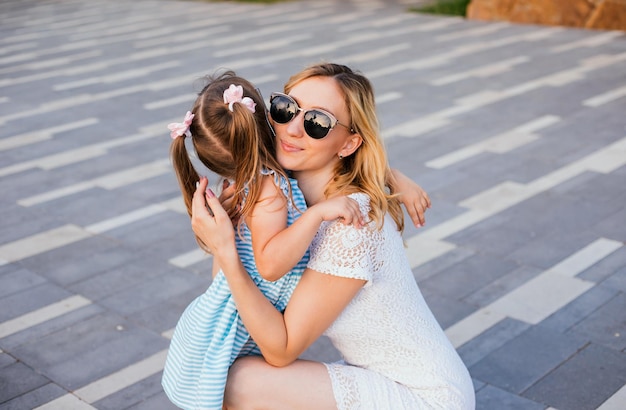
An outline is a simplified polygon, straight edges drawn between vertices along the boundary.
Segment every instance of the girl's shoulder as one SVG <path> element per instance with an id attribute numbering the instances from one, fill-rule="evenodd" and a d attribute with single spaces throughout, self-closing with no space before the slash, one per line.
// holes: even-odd
<path id="1" fill-rule="evenodd" d="M 298 185 L 297 180 L 287 177 L 283 174 L 272 169 L 264 168 L 261 172 L 262 175 L 272 178 L 274 184 L 288 200 L 290 206 L 293 205 L 302 212 L 306 209 L 306 202 L 303 194 Z"/>

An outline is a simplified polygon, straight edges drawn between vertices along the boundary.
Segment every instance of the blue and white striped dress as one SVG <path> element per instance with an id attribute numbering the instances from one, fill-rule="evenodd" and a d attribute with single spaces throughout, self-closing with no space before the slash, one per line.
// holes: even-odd
<path id="1" fill-rule="evenodd" d="M 162 379 L 162 386 L 169 399 L 180 408 L 197 410 L 202 409 L 221 410 L 228 370 L 236 358 L 247 355 L 260 355 L 260 350 L 247 331 L 240 317 L 224 274 L 220 271 L 216 276 L 207 291 L 198 297 L 186 308 L 176 326 L 168 353 Z M 258 273 L 252 251 L 250 230 L 244 222 L 241 230 L 243 239 L 236 235 L 238 252 L 244 266 L 258 287 L 280 312 L 284 310 L 305 268 L 309 257 L 308 251 L 293 269 L 277 281 L 271 282 L 263 279 Z M 306 208 L 304 197 L 295 180 L 290 179 L 292 196 L 289 196 L 289 181 L 268 170 L 265 174 L 274 176 L 275 181 L 288 200 L 288 225 L 292 224 Z"/>

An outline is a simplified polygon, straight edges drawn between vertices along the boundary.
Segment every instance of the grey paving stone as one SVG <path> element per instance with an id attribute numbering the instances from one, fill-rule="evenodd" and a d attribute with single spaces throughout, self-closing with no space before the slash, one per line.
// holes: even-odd
<path id="1" fill-rule="evenodd" d="M 328 363 L 335 362 L 342 359 L 340 353 L 336 350 L 327 337 L 323 336 L 317 340 L 304 352 L 300 356 L 300 358 L 308 360 L 312 360 L 321 361 Z"/>
<path id="2" fill-rule="evenodd" d="M 453 265 L 460 263 L 471 256 L 475 255 L 475 252 L 464 248 L 456 248 L 428 262 L 413 269 L 414 275 L 419 284 L 426 279 Z"/>
<path id="3" fill-rule="evenodd" d="M 508 257 L 521 263 L 547 269 L 555 265 L 591 243 L 597 239 L 597 235 L 585 231 L 575 234 L 565 235 L 561 233 L 552 234 L 546 237 L 542 237 L 515 251 Z"/>
<path id="4" fill-rule="evenodd" d="M 49 383 L 49 380 L 26 365 L 17 361 L 16 363 L 0 368 L 0 403 L 7 401 Z"/>
<path id="5" fill-rule="evenodd" d="M 135 222 L 106 232 L 106 236 L 121 241 L 127 246 L 138 251 L 155 248 L 161 246 L 160 250 L 168 250 L 161 257 L 170 257 L 177 256 L 176 252 L 182 241 L 187 240 L 186 244 L 195 243 L 191 230 L 188 216 L 167 211 Z M 197 245 L 193 248 L 188 245 L 187 251 L 194 249 Z"/>
<path id="6" fill-rule="evenodd" d="M 603 259 L 579 274 L 578 277 L 582 279 L 598 283 L 609 277 L 626 266 L 626 247 L 621 247 Z"/>
<path id="7" fill-rule="evenodd" d="M 595 286 L 587 291 L 565 306 L 541 322 L 542 326 L 552 329 L 556 331 L 564 332 L 574 327 L 582 321 L 590 317 L 596 310 L 600 308 L 617 296 L 618 291 L 614 288 L 606 286 Z"/>
<path id="8" fill-rule="evenodd" d="M 473 305 L 482 307 L 487 305 L 501 297 L 505 297 L 507 294 L 544 271 L 533 267 L 525 266 L 520 266 L 520 267 L 502 277 L 499 278 L 482 288 L 464 298 L 463 301 Z"/>
<path id="9" fill-rule="evenodd" d="M 477 306 L 439 294 L 425 290 L 423 295 L 428 305 L 441 327 L 445 329 L 462 319 L 468 316 L 476 310 Z"/>
<path id="10" fill-rule="evenodd" d="M 573 335 L 564 335 L 542 326 L 534 326 L 529 329 L 470 367 L 470 373 L 475 378 L 513 393 L 521 393 L 551 372 L 588 343 L 587 339 Z"/>
<path id="11" fill-rule="evenodd" d="M 466 259 L 422 281 L 419 285 L 425 293 L 435 293 L 453 299 L 461 299 L 489 284 L 493 281 L 517 269 L 518 265 L 513 261 L 489 255 L 477 254 Z"/>
<path id="12" fill-rule="evenodd" d="M 8 336 L 0 340 L 0 346 L 8 351 L 13 352 L 16 347 L 21 345 L 30 343 L 42 337 L 58 332 L 75 325 L 93 316 L 103 313 L 104 309 L 100 305 L 91 304 L 75 310 L 44 322 Z"/>
<path id="13" fill-rule="evenodd" d="M 0 352 L 0 368 L 10 365 L 15 363 L 16 361 L 13 357 L 6 353 L 2 352 L 1 354 Z"/>
<path id="14" fill-rule="evenodd" d="M 190 273 L 180 271 L 154 277 L 139 284 L 120 291 L 99 301 L 98 302 L 113 312 L 117 312 L 125 316 L 130 316 L 134 314 L 145 310 L 154 308 L 168 299 L 173 296 L 194 289 L 202 289 L 206 287 L 206 281 Z"/>
<path id="15" fill-rule="evenodd" d="M 70 390 L 74 390 L 168 347 L 168 342 L 158 335 L 134 325 L 122 318 L 109 313 L 105 313 L 87 319 L 71 327 L 40 338 L 35 342 L 25 344 L 13 349 L 14 354 L 21 360 L 28 363 L 38 363 L 38 370 L 62 386 Z"/>
<path id="16" fill-rule="evenodd" d="M 64 247 L 58 248 L 45 253 L 33 256 L 20 261 L 20 265 L 63 286 L 67 286 L 79 281 L 92 277 L 102 272 L 132 261 L 138 257 L 136 253 L 109 239 L 100 236 L 85 239 Z"/>
<path id="17" fill-rule="evenodd" d="M 0 299 L 7 296 L 20 291 L 45 283 L 45 279 L 25 269 L 19 269 L 8 273 L 0 274 Z"/>
<path id="18" fill-rule="evenodd" d="M 89 189 L 89 190 L 66 196 L 39 204 L 32 207 L 36 211 L 45 213 L 58 220 L 70 222 L 83 227 L 109 219 L 141 208 L 145 206 L 145 202 L 139 200 L 134 198 L 127 198 L 114 191 L 99 188 Z"/>
<path id="19" fill-rule="evenodd" d="M 144 405 L 148 403 L 151 397 L 162 393 L 161 381 L 162 375 L 162 371 L 143 380 L 117 392 L 105 398 L 94 403 L 94 407 L 100 410 L 115 410 L 131 408 L 140 405 Z M 170 408 L 175 409 L 178 408 L 172 404 Z"/>
<path id="20" fill-rule="evenodd" d="M 175 267 L 171 266 L 161 259 L 145 257 L 141 259 L 136 253 L 133 258 L 129 259 L 118 265 L 117 264 L 105 271 L 97 273 L 67 287 L 75 292 L 82 294 L 92 300 L 100 300 L 134 287 L 152 279 L 163 275 L 170 272 L 172 276 L 177 275 L 178 271 Z M 115 252 L 113 256 L 118 255 Z"/>
<path id="21" fill-rule="evenodd" d="M 626 314 L 626 293 L 620 292 L 604 304 L 598 307 L 595 311 L 575 325 L 568 331 L 573 334 L 581 335 L 594 343 L 600 344 L 614 349 L 618 351 L 623 351 L 626 347 Z"/>
<path id="22" fill-rule="evenodd" d="M 620 209 L 610 216 L 597 224 L 594 229 L 596 231 L 600 234 L 608 238 L 621 241 L 626 243 L 626 234 L 623 228 L 624 222 L 622 221 L 626 220 L 626 212 L 624 209 Z"/>
<path id="23" fill-rule="evenodd" d="M 453 235 L 447 239 L 455 243 L 464 247 L 506 258 L 520 248 L 532 243 L 537 239 L 537 233 L 531 230 L 524 230 L 513 227 L 504 222 L 498 226 L 488 226 L 483 229 L 477 228 L 461 231 L 460 235 Z"/>
<path id="24" fill-rule="evenodd" d="M 45 404 L 67 393 L 67 391 L 52 383 L 49 383 L 5 402 L 0 402 L 0 408 L 3 410 L 16 410 L 33 409 Z"/>
<path id="25" fill-rule="evenodd" d="M 595 344 L 590 344 L 522 394 L 529 399 L 543 402 L 557 409 L 595 409 L 612 395 L 626 383 L 626 355 Z"/>
<path id="26" fill-rule="evenodd" d="M 17 293 L 13 293 L 6 297 L 0 298 L 0 321 L 8 320 L 61 300 L 73 295 L 66 290 L 62 288 L 49 283 L 43 283 Z"/>
<path id="27" fill-rule="evenodd" d="M 164 392 L 161 392 L 152 396 L 141 402 L 127 408 L 130 410 L 171 410 L 178 409 L 167 398 Z"/>
<path id="28" fill-rule="evenodd" d="M 521 334 L 527 330 L 532 325 L 513 319 L 505 318 L 475 338 L 466 343 L 457 349 L 459 354 L 467 367 L 470 368 L 484 358 Z"/>
<path id="29" fill-rule="evenodd" d="M 476 409 L 483 409 L 522 410 L 542 410 L 547 409 L 545 405 L 516 395 L 491 385 L 487 385 L 476 394 Z"/>

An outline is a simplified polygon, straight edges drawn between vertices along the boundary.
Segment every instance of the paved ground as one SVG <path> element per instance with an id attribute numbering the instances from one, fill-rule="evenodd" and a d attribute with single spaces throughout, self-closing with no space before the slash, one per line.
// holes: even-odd
<path id="1" fill-rule="evenodd" d="M 425 229 L 406 229 L 407 251 L 422 291 L 474 377 L 478 409 L 626 409 L 626 36 L 622 33 L 476 22 L 406 13 L 407 3 L 303 1 L 269 6 L 200 2 L 129 0 L 3 0 L 0 7 L 0 409 L 172 409 L 160 387 L 161 370 L 173 327 L 183 308 L 210 283 L 210 260 L 197 251 L 168 160 L 169 137 L 165 124 L 182 119 L 198 88 L 194 80 L 221 67 L 232 68 L 257 83 L 266 95 L 305 64 L 323 59 L 346 63 L 364 72 L 375 84 L 382 124 L 392 164 L 422 184 L 434 199 Z M 323 338 L 306 356 L 334 360 L 336 353 Z"/>

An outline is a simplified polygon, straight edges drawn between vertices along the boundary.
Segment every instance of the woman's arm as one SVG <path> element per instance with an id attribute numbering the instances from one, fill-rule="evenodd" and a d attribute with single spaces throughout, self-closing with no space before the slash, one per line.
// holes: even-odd
<path id="1" fill-rule="evenodd" d="M 274 366 L 284 366 L 292 362 L 327 329 L 362 287 L 366 281 L 332 276 L 307 269 L 295 290 L 284 314 L 280 313 L 266 298 L 254 283 L 241 264 L 234 240 L 235 233 L 229 217 L 211 192 L 205 199 L 203 193 L 206 188 L 206 181 L 202 181 L 194 196 L 192 207 L 192 228 L 212 251 L 214 257 L 226 276 L 239 312 L 247 329 L 260 348 L 266 361 Z M 215 216 L 210 215 L 205 206 L 206 199 Z"/>
<path id="2" fill-rule="evenodd" d="M 264 176 L 260 197 L 255 205 L 252 214 L 245 220 L 252 234 L 252 246 L 255 258 L 255 262 L 260 275 L 267 280 L 273 281 L 277 280 L 294 267 L 303 256 L 316 233 L 322 221 L 340 218 L 347 224 L 354 223 L 358 228 L 361 216 L 357 202 L 344 196 L 324 201 L 309 208 L 291 225 L 287 226 L 287 207 L 286 199 L 280 190 L 275 184 L 272 176 Z"/>
<path id="3" fill-rule="evenodd" d="M 397 193 L 400 195 L 399 199 L 404 205 L 414 225 L 419 228 L 425 224 L 425 212 L 431 205 L 430 199 L 427 193 L 418 185 L 397 169 L 391 169 L 391 176 L 397 189 Z"/>

